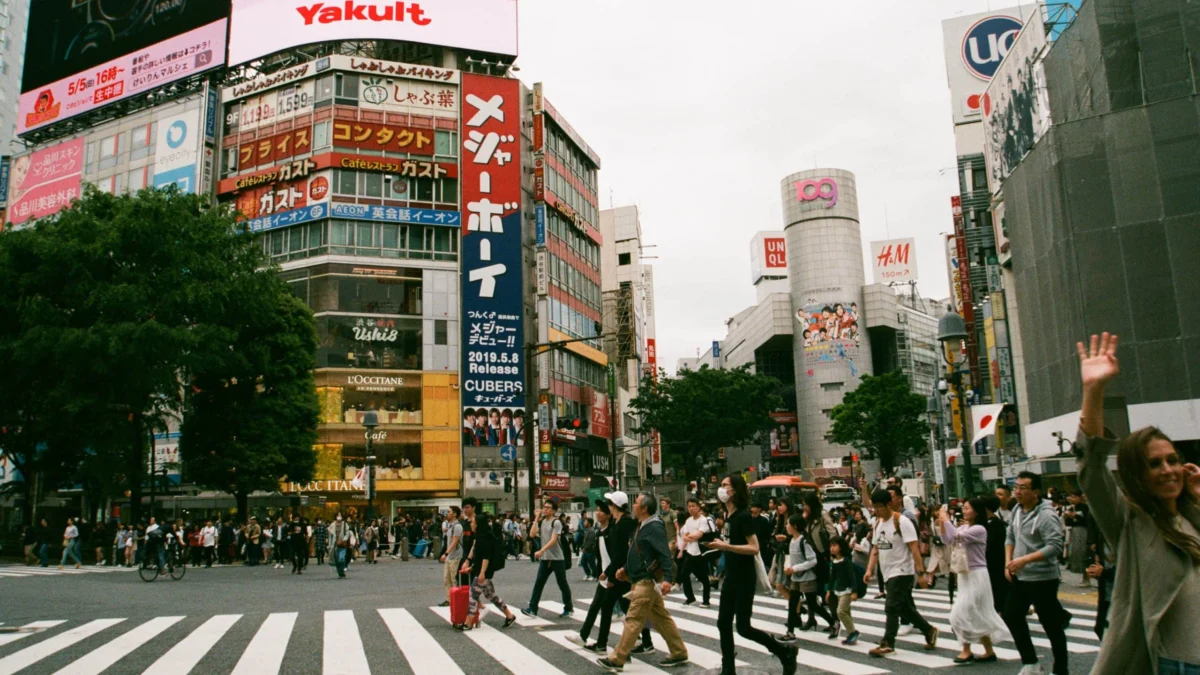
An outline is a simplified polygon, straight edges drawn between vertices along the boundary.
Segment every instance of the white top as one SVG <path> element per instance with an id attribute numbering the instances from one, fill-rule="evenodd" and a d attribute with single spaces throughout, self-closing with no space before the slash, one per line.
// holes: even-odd
<path id="1" fill-rule="evenodd" d="M 702 515 L 698 517 L 692 517 L 688 519 L 680 530 L 681 536 L 699 533 L 711 532 L 715 529 L 707 517 Z M 686 542 L 686 551 L 689 555 L 698 556 L 703 555 L 698 541 Z"/>
<path id="2" fill-rule="evenodd" d="M 601 572 L 607 569 L 611 561 L 607 546 L 607 536 L 597 536 L 598 540 L 601 560 Z M 608 580 L 603 581 L 597 580 L 599 586 L 607 588 Z"/>
<path id="3" fill-rule="evenodd" d="M 201 529 L 202 545 L 205 547 L 215 546 L 216 531 L 215 527 L 207 526 Z"/>
<path id="4" fill-rule="evenodd" d="M 145 531 L 145 535 L 148 535 L 158 530 L 160 526 L 156 523 L 148 525 Z"/>
<path id="5" fill-rule="evenodd" d="M 71 540 L 78 538 L 78 529 L 73 525 L 69 525 L 71 526 L 66 527 L 64 534 L 64 539 Z"/>
<path id="6" fill-rule="evenodd" d="M 879 566 L 885 582 L 893 578 L 903 576 L 915 576 L 915 567 L 913 558 L 908 543 L 919 541 L 916 529 L 909 519 L 899 516 L 900 532 L 896 531 L 894 518 L 879 522 L 874 527 L 873 544 L 878 550 Z"/>
<path id="7" fill-rule="evenodd" d="M 448 561 L 460 560 L 463 554 L 461 538 L 463 534 L 463 528 L 461 524 L 456 521 L 452 524 L 447 523 L 447 529 L 445 533 L 445 546 L 448 547 L 445 554 Z M 454 541 L 457 536 L 458 540 Z"/>

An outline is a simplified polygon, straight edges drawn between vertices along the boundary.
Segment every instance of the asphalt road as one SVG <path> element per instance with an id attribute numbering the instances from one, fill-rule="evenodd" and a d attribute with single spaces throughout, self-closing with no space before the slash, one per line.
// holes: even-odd
<path id="1" fill-rule="evenodd" d="M 496 615 L 484 617 L 491 628 L 461 635 L 452 630 L 438 605 L 445 597 L 439 565 L 429 561 L 396 561 L 386 558 L 377 565 L 353 564 L 346 580 L 336 579 L 331 567 L 311 565 L 302 577 L 271 566 L 188 569 L 184 580 L 145 583 L 131 570 L 80 571 L 0 566 L 0 673 L 250 673 L 324 674 L 407 673 L 447 675 L 454 673 L 602 673 L 592 654 L 578 650 L 564 640 L 567 632 L 577 632 L 595 588 L 576 567 L 568 572 L 575 601 L 575 618 L 559 619 L 561 596 L 552 579 L 543 597 L 540 619 L 524 619 L 509 630 L 498 630 L 502 620 Z M 870 659 L 865 652 L 877 642 L 883 627 L 883 601 L 861 600 L 853 609 L 863 637 L 856 650 L 828 640 L 822 632 L 800 633 L 800 672 L 857 674 L 884 673 L 923 673 L 951 667 L 957 648 L 946 624 L 950 606 L 942 583 L 937 590 L 918 594 L 918 608 L 943 631 L 936 653 L 922 651 L 920 635 L 901 636 L 896 657 Z M 713 609 L 682 606 L 683 596 L 677 593 L 668 598 L 668 606 L 682 631 L 694 664 L 672 671 L 695 674 L 717 665 L 716 596 Z M 1089 672 L 1099 645 L 1090 629 L 1095 607 L 1070 606 L 1076 617 L 1069 633 L 1071 672 Z M 526 560 L 510 562 L 497 578 L 497 590 L 516 612 L 526 605 L 537 567 Z M 739 673 L 780 672 L 779 662 L 749 643 L 738 642 Z M 754 608 L 757 626 L 781 634 L 786 602 L 759 597 Z M 971 666 L 977 674 L 1012 673 L 1020 668 L 1012 642 L 1000 644 L 1001 663 Z M 666 652 L 661 649 L 625 667 L 628 673 L 655 673 Z M 1049 671 L 1049 649 L 1034 620 L 1034 635 L 1044 667 Z"/>

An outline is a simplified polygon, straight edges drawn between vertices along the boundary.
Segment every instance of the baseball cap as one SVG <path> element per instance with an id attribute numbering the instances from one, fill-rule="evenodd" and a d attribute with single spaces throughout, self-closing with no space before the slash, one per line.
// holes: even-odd
<path id="1" fill-rule="evenodd" d="M 605 499 L 623 509 L 627 507 L 629 503 L 629 499 L 626 493 L 622 491 L 617 491 L 613 492 L 607 493 L 604 496 Z"/>

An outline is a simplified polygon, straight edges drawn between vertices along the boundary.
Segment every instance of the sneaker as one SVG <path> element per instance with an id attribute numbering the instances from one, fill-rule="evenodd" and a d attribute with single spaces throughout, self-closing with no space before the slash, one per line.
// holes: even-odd
<path id="1" fill-rule="evenodd" d="M 603 654 L 607 654 L 607 646 L 598 643 L 594 643 L 589 645 L 584 646 L 584 649 L 590 652 Z"/>
<path id="2" fill-rule="evenodd" d="M 860 632 L 856 630 L 848 635 L 843 641 L 842 639 L 842 644 L 848 646 L 852 646 L 856 644 L 860 636 Z"/>
<path id="3" fill-rule="evenodd" d="M 939 635 L 939 629 L 936 627 L 931 627 L 931 630 L 925 635 L 926 641 L 924 648 L 927 651 L 932 651 L 936 649 L 937 640 Z"/>
<path id="4" fill-rule="evenodd" d="M 573 610 L 563 610 L 565 611 L 558 615 L 561 619 L 568 619 L 572 618 Z"/>
<path id="5" fill-rule="evenodd" d="M 882 599 L 886 598 L 886 593 L 879 593 L 874 596 L 875 601 L 876 600 Z"/>
<path id="6" fill-rule="evenodd" d="M 571 633 L 565 636 L 566 640 L 571 643 L 582 648 L 586 648 L 587 646 L 586 642 L 583 637 L 577 634 Z"/>
<path id="7" fill-rule="evenodd" d="M 694 599 L 684 600 L 686 601 L 682 604 L 685 606 L 690 606 L 696 604 L 696 602 Z"/>
<path id="8" fill-rule="evenodd" d="M 447 600 L 446 600 L 441 603 L 440 603 L 439 607 L 449 607 L 450 605 L 449 601 Z"/>
<path id="9" fill-rule="evenodd" d="M 537 611 L 529 608 L 522 608 L 521 613 L 527 616 L 532 617 L 537 617 Z"/>
<path id="10" fill-rule="evenodd" d="M 836 623 L 830 627 L 828 631 L 828 635 L 827 639 L 834 640 L 838 638 L 840 634 L 840 624 Z"/>
<path id="11" fill-rule="evenodd" d="M 677 658 L 673 657 L 669 657 L 660 662 L 660 667 L 665 667 L 665 668 L 682 666 L 688 663 L 689 660 L 687 656 Z"/>
<path id="12" fill-rule="evenodd" d="M 898 636 L 910 635 L 913 631 L 913 627 L 910 625 L 901 625 L 898 629 Z"/>
<path id="13" fill-rule="evenodd" d="M 712 604 L 708 601 L 703 601 L 700 606 L 704 608 L 712 608 Z"/>
<path id="14" fill-rule="evenodd" d="M 632 649 L 630 653 L 633 654 L 642 654 L 651 653 L 655 651 L 654 647 L 652 645 L 640 644 Z"/>
<path id="15" fill-rule="evenodd" d="M 887 655 L 889 655 L 895 652 L 894 648 L 886 641 L 881 641 L 877 647 L 872 649 L 868 652 L 869 656 L 874 657 L 881 658 Z"/>
<path id="16" fill-rule="evenodd" d="M 616 664 L 607 658 L 599 658 L 596 663 L 609 672 L 623 672 L 623 665 Z"/>

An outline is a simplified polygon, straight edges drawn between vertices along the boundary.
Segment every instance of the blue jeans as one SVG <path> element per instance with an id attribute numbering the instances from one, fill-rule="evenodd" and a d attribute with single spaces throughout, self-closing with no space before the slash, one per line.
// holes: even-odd
<path id="1" fill-rule="evenodd" d="M 1192 664 L 1162 657 L 1159 658 L 1158 669 L 1159 675 L 1200 675 L 1200 664 Z"/>
<path id="2" fill-rule="evenodd" d="M 38 548 L 38 553 L 40 561 L 40 565 L 43 567 L 48 567 L 48 544 L 41 544 Z"/>
<path id="3" fill-rule="evenodd" d="M 335 549 L 334 558 L 336 570 L 339 577 L 346 577 L 345 571 L 347 566 L 348 553 L 348 549 L 342 548 Z"/>
<path id="4" fill-rule="evenodd" d="M 598 567 L 595 554 L 589 553 L 582 553 L 580 560 L 580 565 L 584 572 L 585 576 L 594 578 L 599 576 Z"/>
<path id="5" fill-rule="evenodd" d="M 528 606 L 531 611 L 536 612 L 546 583 L 553 572 L 561 592 L 565 612 L 573 612 L 573 605 L 571 591 L 566 575 L 565 561 L 560 560 L 540 561 L 537 575 Z"/>
<path id="6" fill-rule="evenodd" d="M 65 565 L 68 557 L 74 558 L 76 564 L 82 564 L 79 554 L 79 545 L 77 539 L 71 539 L 68 544 L 64 549 L 60 562 L 60 566 Z"/>

